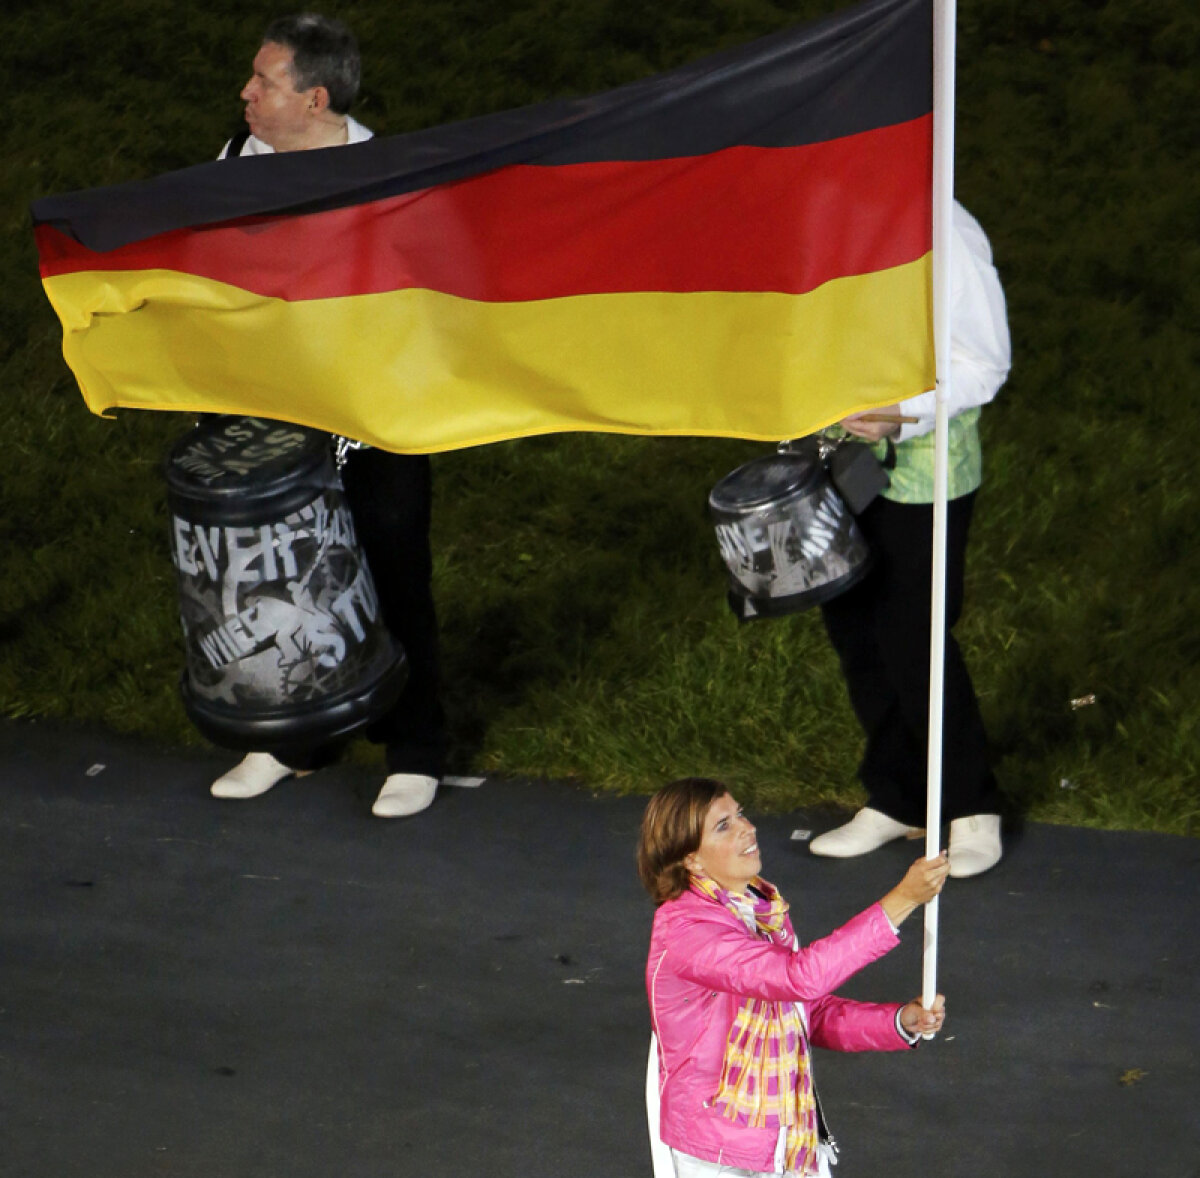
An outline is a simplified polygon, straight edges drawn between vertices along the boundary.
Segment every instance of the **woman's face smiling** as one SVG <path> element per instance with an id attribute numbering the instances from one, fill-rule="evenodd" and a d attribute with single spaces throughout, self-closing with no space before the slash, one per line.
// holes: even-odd
<path id="1" fill-rule="evenodd" d="M 691 871 L 700 870 L 727 891 L 742 893 L 760 872 L 762 865 L 754 827 L 744 815 L 732 795 L 727 794 L 713 800 L 706 814 L 699 849 L 685 859 L 684 864 Z"/>

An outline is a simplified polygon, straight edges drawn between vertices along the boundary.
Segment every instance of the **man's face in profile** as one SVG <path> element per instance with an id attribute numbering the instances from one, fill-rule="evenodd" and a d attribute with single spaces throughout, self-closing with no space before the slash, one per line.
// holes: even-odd
<path id="1" fill-rule="evenodd" d="M 298 146 L 309 127 L 315 110 L 315 88 L 299 92 L 295 87 L 291 70 L 293 58 L 292 49 L 270 42 L 261 46 L 253 61 L 253 74 L 239 95 L 246 102 L 245 117 L 252 134 L 278 151 L 286 151 Z"/>

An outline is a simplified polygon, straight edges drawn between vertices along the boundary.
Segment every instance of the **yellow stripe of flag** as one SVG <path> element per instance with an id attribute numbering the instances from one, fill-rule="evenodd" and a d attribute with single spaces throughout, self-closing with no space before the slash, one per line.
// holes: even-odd
<path id="1" fill-rule="evenodd" d="M 64 325 L 64 352 L 94 413 L 120 407 L 198 412 L 234 412 L 290 420 L 401 452 L 426 453 L 551 432 L 585 430 L 638 434 L 724 436 L 767 441 L 802 436 L 851 412 L 896 402 L 933 387 L 933 352 L 930 334 L 930 260 L 928 254 L 913 263 L 865 275 L 838 278 L 802 295 L 767 292 L 613 293 L 508 303 L 480 302 L 422 289 L 295 302 L 263 297 L 230 285 L 174 271 L 79 272 L 45 279 L 46 290 Z"/>

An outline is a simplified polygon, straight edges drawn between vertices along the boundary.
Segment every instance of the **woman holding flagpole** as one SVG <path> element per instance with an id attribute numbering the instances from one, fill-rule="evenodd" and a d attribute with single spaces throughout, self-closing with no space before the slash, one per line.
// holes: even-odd
<path id="1" fill-rule="evenodd" d="M 904 1049 L 942 1029 L 945 1011 L 941 994 L 930 1005 L 862 1003 L 839 997 L 833 991 L 853 974 L 898 945 L 897 925 L 940 892 L 948 873 L 946 855 L 916 861 L 895 889 L 830 935 L 801 949 L 779 890 L 760 877 L 761 858 L 754 829 L 724 785 L 708 779 L 688 778 L 669 783 L 650 800 L 643 818 L 637 856 L 640 878 L 657 905 L 646 974 L 654 1036 L 647 1093 L 656 1178 L 712 1178 L 716 1176 L 827 1175 L 837 1148 L 826 1126 L 813 1079 L 811 1045 L 847 1051 Z"/>

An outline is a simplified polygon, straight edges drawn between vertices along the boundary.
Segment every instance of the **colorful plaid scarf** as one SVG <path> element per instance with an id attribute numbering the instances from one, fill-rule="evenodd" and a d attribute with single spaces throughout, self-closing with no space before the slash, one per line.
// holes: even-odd
<path id="1" fill-rule="evenodd" d="M 746 998 L 740 1008 L 728 1037 L 720 1084 L 713 1102 L 727 1118 L 747 1127 L 772 1128 L 786 1127 L 785 1170 L 807 1176 L 818 1172 L 818 1136 L 817 1115 L 806 1039 L 801 1017 L 794 1003 Z M 788 906 L 772 883 L 756 877 L 746 898 L 751 900 L 757 933 L 772 939 L 784 926 Z M 731 894 L 705 875 L 692 875 L 692 888 L 742 918 L 742 913 Z"/>

